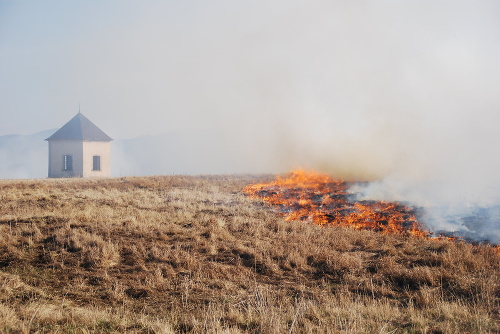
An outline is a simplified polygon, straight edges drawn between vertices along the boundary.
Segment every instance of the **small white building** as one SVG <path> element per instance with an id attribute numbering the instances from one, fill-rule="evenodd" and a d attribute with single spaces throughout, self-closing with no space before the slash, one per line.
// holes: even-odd
<path id="1" fill-rule="evenodd" d="M 110 177 L 110 142 L 113 140 L 82 114 L 79 113 L 47 139 L 49 146 L 49 155 L 48 178 L 54 178 L 77 177 Z"/>

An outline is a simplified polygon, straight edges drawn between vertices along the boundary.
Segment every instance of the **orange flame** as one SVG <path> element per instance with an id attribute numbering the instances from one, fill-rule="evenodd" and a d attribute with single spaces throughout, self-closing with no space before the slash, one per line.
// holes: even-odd
<path id="1" fill-rule="evenodd" d="M 378 201 L 357 201 L 347 192 L 351 183 L 341 180 L 334 180 L 330 176 L 310 171 L 294 170 L 287 178 L 278 177 L 274 182 L 250 185 L 245 188 L 244 192 L 253 198 L 259 198 L 267 203 L 277 206 L 279 211 L 287 221 L 307 221 L 323 226 L 336 226 L 361 230 L 371 230 L 389 234 L 408 235 L 443 240 L 452 242 L 463 241 L 463 238 L 440 235 L 434 235 L 427 231 L 417 219 L 415 210 L 401 203 Z M 494 248 L 500 257 L 500 245 L 494 246 Z"/>
<path id="2" fill-rule="evenodd" d="M 334 180 L 328 175 L 300 170 L 295 170 L 286 178 L 279 177 L 273 182 L 247 186 L 243 192 L 254 198 L 259 198 L 270 204 L 278 206 L 278 211 L 289 221 L 299 220 L 307 221 L 324 226 L 336 226 L 352 228 L 358 230 L 371 230 L 394 234 L 408 234 L 423 237 L 429 237 L 430 233 L 423 228 L 422 224 L 417 221 L 414 210 L 403 204 L 379 201 L 353 201 L 347 191 L 349 183 L 342 180 Z"/>

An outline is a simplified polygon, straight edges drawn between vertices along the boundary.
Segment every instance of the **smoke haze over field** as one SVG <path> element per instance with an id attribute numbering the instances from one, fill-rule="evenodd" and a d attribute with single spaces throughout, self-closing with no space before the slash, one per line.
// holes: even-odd
<path id="1" fill-rule="evenodd" d="M 205 152 L 212 133 L 217 139 L 203 160 L 192 157 L 188 165 L 175 172 L 277 172 L 299 167 L 319 169 L 341 177 L 377 179 L 362 192 L 370 198 L 411 201 L 421 205 L 445 207 L 454 212 L 466 204 L 485 207 L 500 204 L 500 130 L 500 95 L 497 90 L 500 85 L 500 4 L 495 1 L 261 1 L 105 1 L 68 2 L 50 1 L 0 1 L 0 79 L 2 120 L 0 134 L 21 133 L 30 134 L 62 125 L 76 113 L 80 101 L 83 113 L 114 138 L 129 138 L 147 135 L 158 135 L 168 141 L 166 133 L 185 133 L 185 154 Z M 171 147 L 171 142 L 149 148 L 161 166 L 168 166 L 171 156 L 162 153 L 162 147 Z M 127 160 L 124 148 L 115 155 Z M 184 147 L 176 147 L 176 155 L 182 155 Z"/>

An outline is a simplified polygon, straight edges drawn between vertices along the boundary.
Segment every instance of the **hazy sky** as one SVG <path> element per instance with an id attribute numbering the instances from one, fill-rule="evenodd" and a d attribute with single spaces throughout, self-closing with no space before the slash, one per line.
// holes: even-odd
<path id="1" fill-rule="evenodd" d="M 272 122 L 285 125 L 320 127 L 311 133 L 343 131 L 356 137 L 362 131 L 386 122 L 385 114 L 390 113 L 393 124 L 435 121 L 440 126 L 456 117 L 469 121 L 466 114 L 473 111 L 492 118 L 498 105 L 499 5 L 497 1 L 293 1 L 127 1 L 45 1 L 0 0 L 0 108 L 2 115 L 0 134 L 30 133 L 60 126 L 77 112 L 79 102 L 83 113 L 117 137 L 129 137 L 150 133 L 161 133 L 173 128 L 198 127 L 248 128 Z"/>
<path id="2" fill-rule="evenodd" d="M 230 141 L 245 143 L 245 149 L 258 158 L 261 146 L 272 147 L 283 170 L 296 166 L 318 168 L 342 176 L 382 178 L 384 187 L 373 191 L 391 196 L 418 190 L 413 197 L 444 198 L 484 198 L 484 189 L 491 188 L 500 193 L 500 130 L 500 19 L 500 1 L 399 1 L 379 0 L 367 1 L 297 0 L 275 1 L 127 1 L 45 1 L 0 0 L 0 134 L 21 133 L 28 134 L 61 126 L 77 112 L 79 102 L 82 112 L 115 139 L 186 129 L 209 129 L 223 132 Z"/>

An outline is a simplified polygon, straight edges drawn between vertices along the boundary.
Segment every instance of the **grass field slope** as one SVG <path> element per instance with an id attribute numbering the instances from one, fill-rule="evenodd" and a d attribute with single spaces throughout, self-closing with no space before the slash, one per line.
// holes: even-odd
<path id="1" fill-rule="evenodd" d="M 272 179 L 272 176 L 160 176 L 92 180 L 70 179 L 26 180 L 1 180 L 0 186 L 0 332 L 15 333 L 500 333 L 500 257 L 494 248 L 446 241 L 325 227 L 302 222 L 286 222 L 269 207 L 244 195 L 242 190 L 246 185 Z"/>

